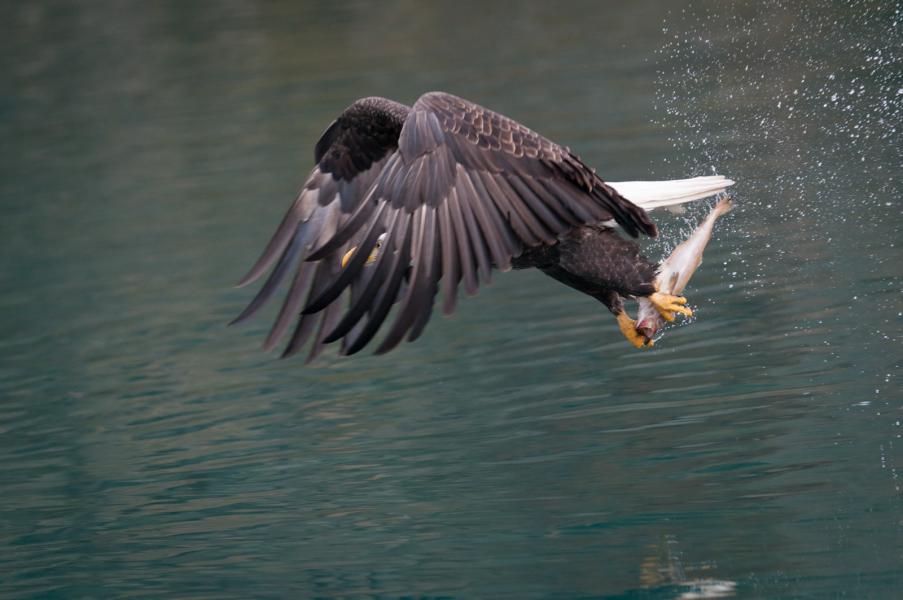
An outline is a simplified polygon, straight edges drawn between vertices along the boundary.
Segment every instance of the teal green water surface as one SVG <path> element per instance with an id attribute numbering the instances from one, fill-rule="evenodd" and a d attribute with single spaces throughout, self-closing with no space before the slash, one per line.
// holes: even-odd
<path id="1" fill-rule="evenodd" d="M 97 2 L 4 2 L 0 45 L 0 598 L 79 598 L 897 598 L 903 583 L 903 486 L 901 128 L 903 124 L 903 4 L 894 1 L 634 2 Z M 313 143 L 330 120 L 354 98 L 381 94 L 409 103 L 431 89 L 447 90 L 496 109 L 569 146 L 608 179 L 672 178 L 717 172 L 735 178 L 737 209 L 721 222 L 687 294 L 697 315 L 693 323 L 669 329 L 651 352 L 633 350 L 602 305 L 535 272 L 503 273 L 449 318 L 435 316 L 421 339 L 385 356 L 323 357 L 311 366 L 259 352 L 272 312 L 242 328 L 224 326 L 250 300 L 251 290 L 232 287 L 261 249 L 311 167 Z M 658 258 L 683 238 L 707 209 L 698 205 L 682 215 L 657 215 L 664 236 L 645 248 Z"/>

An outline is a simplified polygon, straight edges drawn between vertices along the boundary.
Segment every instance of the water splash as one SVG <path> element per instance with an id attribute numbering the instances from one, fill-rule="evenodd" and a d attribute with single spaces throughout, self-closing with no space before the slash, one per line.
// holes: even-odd
<path id="1" fill-rule="evenodd" d="M 802 238 L 814 246 L 835 241 L 844 234 L 871 235 L 879 227 L 883 244 L 894 245 L 900 234 L 903 106 L 903 8 L 903 4 L 869 0 L 849 0 L 844 11 L 836 3 L 822 0 L 806 3 L 772 0 L 748 6 L 718 4 L 714 9 L 684 10 L 668 16 L 662 30 L 669 40 L 658 52 L 656 107 L 658 123 L 671 132 L 674 172 L 699 174 L 720 173 L 738 178 L 739 208 L 767 227 L 794 229 L 793 245 Z M 767 280 L 768 263 L 748 261 L 739 246 L 728 272 L 735 278 Z M 785 237 L 769 241 L 772 260 L 792 257 L 797 251 Z M 732 231 L 732 239 L 760 240 L 767 231 L 743 227 Z M 871 253 L 868 257 L 879 267 L 888 257 Z"/>
<path id="2" fill-rule="evenodd" d="M 901 397 L 896 389 L 901 366 L 896 346 L 901 340 L 903 274 L 899 247 L 903 232 L 903 139 L 903 2 L 880 0 L 812 1 L 770 0 L 754 4 L 731 3 L 671 12 L 661 28 L 667 39 L 657 55 L 656 123 L 667 130 L 675 151 L 667 173 L 723 174 L 736 179 L 737 211 L 721 227 L 733 248 L 721 264 L 726 284 L 747 297 L 761 300 L 765 310 L 776 313 L 791 302 L 798 307 L 786 324 L 769 322 L 767 329 L 784 326 L 783 336 L 798 339 L 801 352 L 820 355 L 824 370 L 813 375 L 813 382 L 834 376 L 855 377 L 860 381 L 859 392 L 845 403 L 848 416 L 867 417 L 884 431 L 886 441 L 878 450 L 882 467 L 891 474 L 894 487 L 899 492 L 897 469 L 888 456 L 900 434 Z M 848 291 L 845 303 L 826 306 L 819 303 L 820 290 L 826 287 Z M 698 219 L 698 208 L 688 214 Z M 774 271 L 780 263 L 783 277 Z"/>

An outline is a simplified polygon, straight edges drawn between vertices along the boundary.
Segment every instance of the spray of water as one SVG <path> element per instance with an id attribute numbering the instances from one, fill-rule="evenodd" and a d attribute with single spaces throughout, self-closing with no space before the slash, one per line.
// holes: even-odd
<path id="1" fill-rule="evenodd" d="M 718 225 L 733 250 L 723 264 L 726 281 L 740 293 L 779 302 L 804 302 L 820 289 L 837 289 L 840 305 L 821 310 L 813 303 L 797 314 L 789 336 L 804 331 L 825 331 L 821 352 L 826 363 L 855 361 L 855 356 L 895 355 L 875 360 L 851 374 L 861 378 L 868 393 L 853 406 L 878 412 L 900 411 L 899 385 L 903 282 L 901 243 L 903 239 L 903 142 L 903 2 L 883 0 L 766 0 L 754 3 L 714 3 L 668 14 L 661 29 L 668 40 L 658 52 L 656 105 L 657 123 L 668 130 L 675 151 L 667 175 L 680 172 L 725 174 L 739 181 L 734 190 L 739 205 L 732 219 Z M 882 449 L 882 460 L 901 435 L 899 417 Z M 698 221 L 703 209 L 690 211 L 688 223 Z"/>
<path id="2" fill-rule="evenodd" d="M 902 159 L 900 133 L 903 121 L 903 3 L 872 0 L 797 2 L 786 0 L 771 0 L 751 5 L 719 3 L 711 8 L 669 15 L 662 28 L 669 41 L 660 49 L 656 100 L 659 123 L 669 129 L 678 166 L 695 173 L 745 174 L 736 189 L 742 199 L 741 210 L 757 213 L 763 224 L 777 228 L 793 222 L 807 239 L 823 241 L 825 232 L 838 233 L 838 223 L 860 235 L 873 231 L 876 222 L 898 221 Z M 741 258 L 736 276 L 746 279 L 764 277 L 766 266 L 744 264 Z M 779 244 L 772 249 L 778 258 L 792 250 Z M 759 237 L 749 231 L 734 231 L 734 235 Z M 888 234 L 900 234 L 895 227 Z"/>

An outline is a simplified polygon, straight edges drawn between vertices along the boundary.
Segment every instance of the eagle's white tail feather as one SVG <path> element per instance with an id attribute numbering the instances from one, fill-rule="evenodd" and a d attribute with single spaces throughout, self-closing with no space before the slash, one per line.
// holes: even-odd
<path id="1" fill-rule="evenodd" d="M 667 206 L 676 205 L 709 197 L 723 192 L 735 182 L 722 176 L 705 176 L 687 179 L 660 181 L 606 182 L 620 194 L 635 204 L 648 211 Z"/>

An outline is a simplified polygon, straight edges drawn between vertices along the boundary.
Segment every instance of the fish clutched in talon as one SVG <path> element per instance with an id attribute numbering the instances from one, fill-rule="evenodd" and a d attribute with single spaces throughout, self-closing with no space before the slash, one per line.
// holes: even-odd
<path id="1" fill-rule="evenodd" d="M 686 306 L 687 301 L 685 297 L 660 292 L 656 292 L 649 296 L 649 300 L 659 313 L 666 321 L 671 322 L 675 321 L 675 312 L 690 318 L 693 314 L 691 309 Z"/>
<path id="2" fill-rule="evenodd" d="M 655 284 L 658 291 L 646 298 L 638 298 L 637 332 L 646 340 L 650 341 L 666 322 L 674 322 L 675 312 L 690 317 L 694 314 L 686 305 L 686 300 L 681 294 L 693 274 L 702 261 L 703 252 L 711 237 L 716 219 L 730 211 L 734 207 L 730 197 L 723 197 L 718 201 L 704 220 L 685 241 L 680 244 L 659 266 Z"/>

